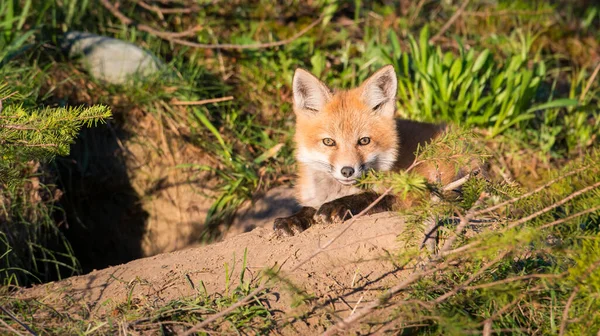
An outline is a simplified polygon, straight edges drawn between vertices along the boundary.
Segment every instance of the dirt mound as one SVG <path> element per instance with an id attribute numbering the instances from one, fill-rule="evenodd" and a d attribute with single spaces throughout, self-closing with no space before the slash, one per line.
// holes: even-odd
<path id="1" fill-rule="evenodd" d="M 35 298 L 60 310 L 74 300 L 88 307 L 92 316 L 101 317 L 126 300 L 137 300 L 159 305 L 173 299 L 196 294 L 201 280 L 209 293 L 224 292 L 226 279 L 225 262 L 233 272 L 231 279 L 239 279 L 243 256 L 247 249 L 246 277 L 257 277 L 260 271 L 278 265 L 282 275 L 317 299 L 295 310 L 312 311 L 311 316 L 321 316 L 333 310 L 342 316 L 347 316 L 357 305 L 362 306 L 380 291 L 364 290 L 384 287 L 402 275 L 386 257 L 398 247 L 396 237 L 403 229 L 403 220 L 393 213 L 382 213 L 357 219 L 353 225 L 324 250 L 319 250 L 346 228 L 347 223 L 328 226 L 315 226 L 297 236 L 280 239 L 273 237 L 271 229 L 261 227 L 211 245 L 157 255 L 60 281 L 22 290 L 18 295 L 22 299 Z M 272 309 L 290 313 L 293 297 L 281 282 L 276 282 L 269 295 L 269 303 Z M 290 332 L 319 329 L 320 323 L 310 325 L 303 322 L 299 325 L 290 324 Z"/>

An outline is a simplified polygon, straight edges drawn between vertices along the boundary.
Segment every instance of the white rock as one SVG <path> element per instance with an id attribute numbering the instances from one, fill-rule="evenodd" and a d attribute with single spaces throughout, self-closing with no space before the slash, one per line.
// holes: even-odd
<path id="1" fill-rule="evenodd" d="M 63 44 L 63 48 L 67 49 L 70 58 L 80 57 L 87 69 L 96 78 L 114 84 L 125 84 L 128 80 L 136 78 L 143 78 L 155 73 L 162 69 L 164 65 L 155 55 L 131 43 L 117 39 L 93 34 L 85 32 L 71 31 L 65 35 L 65 40 Z"/>

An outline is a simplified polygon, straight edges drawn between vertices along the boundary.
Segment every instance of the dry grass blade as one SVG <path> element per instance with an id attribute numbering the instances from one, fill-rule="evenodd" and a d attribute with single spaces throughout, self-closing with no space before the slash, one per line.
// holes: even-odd
<path id="1" fill-rule="evenodd" d="M 543 15 L 552 14 L 555 10 L 548 9 L 546 10 L 511 10 L 489 11 L 476 11 L 472 12 L 470 11 L 466 11 L 462 14 L 466 16 L 481 17 L 485 17 L 483 18 L 498 16 L 528 16 Z"/>
<path id="2" fill-rule="evenodd" d="M 600 63 L 598 63 L 590 78 L 589 79 L 587 84 L 585 88 L 582 92 L 580 96 L 579 100 L 581 103 L 584 99 L 587 93 L 591 87 L 597 75 L 600 70 Z"/>
<path id="3" fill-rule="evenodd" d="M 232 96 L 228 96 L 224 97 L 208 99 L 207 99 L 195 101 L 184 101 L 174 100 L 170 103 L 173 105 L 194 106 L 203 105 L 213 103 L 217 103 L 221 102 L 230 101 L 234 99 L 234 97 Z"/>

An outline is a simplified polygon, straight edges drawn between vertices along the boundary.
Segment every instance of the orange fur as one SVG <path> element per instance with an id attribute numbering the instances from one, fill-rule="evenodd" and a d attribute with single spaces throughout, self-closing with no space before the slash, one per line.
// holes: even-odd
<path id="1" fill-rule="evenodd" d="M 274 230 L 279 237 L 293 235 L 305 230 L 316 222 L 330 223 L 345 220 L 349 211 L 353 216 L 364 210 L 379 196 L 376 190 L 365 192 L 355 186 L 356 180 L 370 169 L 382 171 L 407 169 L 414 163 L 416 149 L 445 133 L 447 126 L 395 119 L 397 80 L 392 66 L 386 66 L 375 73 L 357 88 L 333 92 L 324 84 L 305 70 L 298 69 L 294 75 L 293 83 L 294 111 L 296 115 L 296 157 L 299 167 L 296 187 L 297 197 L 303 208 L 296 214 L 283 218 L 277 218 L 274 222 Z M 414 166 L 413 170 L 433 182 L 439 182 L 445 185 L 470 172 L 473 167 L 463 167 L 459 168 L 449 160 L 438 160 L 434 162 L 425 162 Z M 391 210 L 396 207 L 409 207 L 415 204 L 416 199 L 399 199 L 393 195 L 387 195 L 367 213 Z"/>
<path id="2" fill-rule="evenodd" d="M 386 66 L 375 73 L 360 86 L 352 89 L 333 92 L 316 78 L 305 71 L 300 69 L 296 71 L 293 82 L 294 94 L 294 111 L 296 115 L 296 156 L 299 166 L 296 189 L 298 199 L 302 205 L 317 208 L 326 202 L 361 192 L 352 184 L 358 177 L 369 169 L 385 171 L 406 169 L 414 162 L 416 149 L 445 132 L 446 126 L 398 119 L 395 118 L 395 102 L 397 82 L 393 67 Z M 446 162 L 436 162 L 436 164 L 423 164 L 415 167 L 415 171 L 423 175 L 432 182 L 448 183 L 457 178 L 457 172 L 454 165 Z M 362 138 L 369 138 L 368 144 L 359 144 Z M 324 143 L 324 139 L 333 140 L 329 146 Z M 342 168 L 346 168 L 345 175 Z"/>

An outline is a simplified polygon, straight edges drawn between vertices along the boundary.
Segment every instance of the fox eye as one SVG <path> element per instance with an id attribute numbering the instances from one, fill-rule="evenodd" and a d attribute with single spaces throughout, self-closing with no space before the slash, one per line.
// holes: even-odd
<path id="1" fill-rule="evenodd" d="M 325 138 L 322 140 L 324 145 L 328 146 L 332 147 L 330 146 L 335 146 L 336 143 L 335 140 L 334 140 L 330 138 Z"/>
<path id="2" fill-rule="evenodd" d="M 362 146 L 367 145 L 370 143 L 371 139 L 368 137 L 364 137 L 359 139 L 358 144 Z"/>

